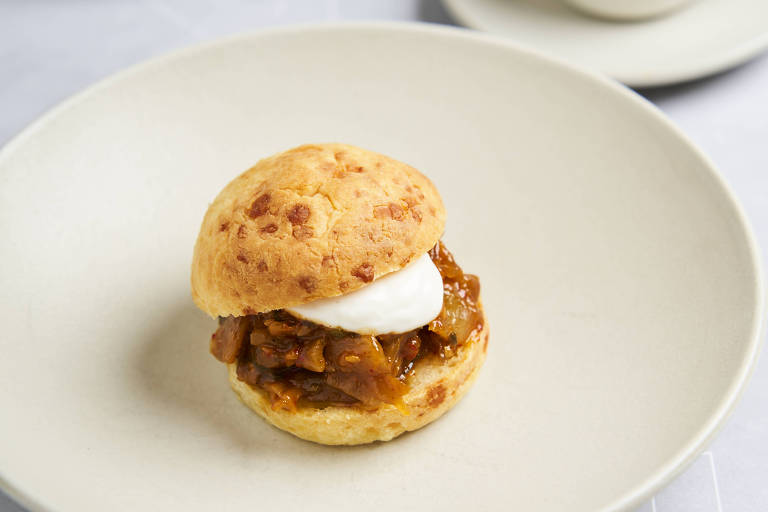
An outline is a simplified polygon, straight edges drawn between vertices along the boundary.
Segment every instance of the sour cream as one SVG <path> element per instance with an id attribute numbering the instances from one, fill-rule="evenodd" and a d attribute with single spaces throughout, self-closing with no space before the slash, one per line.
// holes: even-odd
<path id="1" fill-rule="evenodd" d="M 428 323 L 438 315 L 442 307 L 443 297 L 443 284 L 441 275 L 427 253 L 400 270 L 383 276 L 360 289 L 341 296 L 322 299 L 288 309 L 295 316 L 330 327 L 338 328 L 357 333 L 374 335 L 405 332 L 422 326 Z"/>

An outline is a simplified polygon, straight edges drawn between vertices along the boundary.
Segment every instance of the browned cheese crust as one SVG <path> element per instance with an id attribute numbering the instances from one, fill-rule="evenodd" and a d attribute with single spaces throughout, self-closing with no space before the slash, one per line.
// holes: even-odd
<path id="1" fill-rule="evenodd" d="M 399 269 L 434 246 L 444 230 L 445 210 L 436 188 L 426 177 L 410 166 L 380 154 L 344 144 L 316 144 L 301 146 L 262 160 L 228 184 L 215 199 L 205 215 L 193 254 L 191 279 L 193 299 L 198 306 L 212 316 L 246 315 L 299 305 L 319 298 L 335 296 L 353 291 L 381 276 Z"/>
<path id="2" fill-rule="evenodd" d="M 484 317 L 482 330 L 473 334 L 472 339 L 458 350 L 456 355 L 448 360 L 424 359 L 417 364 L 408 379 L 410 390 L 403 398 L 408 410 L 407 414 L 390 404 L 381 405 L 373 411 L 354 407 L 331 406 L 321 409 L 310 407 L 303 407 L 294 412 L 283 409 L 273 410 L 269 396 L 265 391 L 250 386 L 237 378 L 237 363 L 228 364 L 230 385 L 242 402 L 271 424 L 306 440 L 328 445 L 356 445 L 379 441 L 388 441 L 407 431 L 416 430 L 437 419 L 455 405 L 470 388 L 485 359 L 489 334 L 487 323 Z"/>

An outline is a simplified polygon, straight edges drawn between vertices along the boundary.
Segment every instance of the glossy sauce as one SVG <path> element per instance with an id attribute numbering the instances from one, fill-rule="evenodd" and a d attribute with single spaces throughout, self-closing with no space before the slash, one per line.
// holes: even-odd
<path id="1" fill-rule="evenodd" d="M 273 409 L 295 410 L 299 407 L 353 406 L 374 408 L 384 402 L 402 407 L 402 397 L 408 390 L 407 380 L 419 360 L 427 357 L 447 359 L 455 356 L 456 350 L 482 329 L 482 315 L 478 304 L 480 287 L 476 276 L 463 273 L 443 244 L 439 243 L 428 253 L 442 275 L 444 291 L 443 307 L 438 316 L 427 325 L 405 333 L 374 336 L 333 329 L 299 319 L 282 310 L 248 316 L 220 318 L 219 327 L 212 337 L 210 347 L 212 354 L 224 363 L 237 363 L 237 377 L 252 386 L 263 389 L 270 394 Z"/>

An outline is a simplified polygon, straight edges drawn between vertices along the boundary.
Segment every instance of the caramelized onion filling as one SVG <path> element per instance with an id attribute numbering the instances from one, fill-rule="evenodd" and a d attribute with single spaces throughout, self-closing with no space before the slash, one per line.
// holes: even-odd
<path id="1" fill-rule="evenodd" d="M 219 360 L 226 363 L 237 363 L 237 376 L 242 381 L 269 394 L 273 409 L 295 410 L 299 407 L 353 406 L 374 408 L 383 403 L 402 407 L 402 397 L 408 390 L 408 376 L 413 373 L 415 364 L 423 358 L 449 359 L 455 356 L 458 348 L 472 340 L 482 329 L 482 314 L 478 305 L 480 286 L 476 276 L 463 273 L 443 244 L 439 243 L 428 253 L 442 275 L 444 289 L 443 306 L 438 316 L 427 325 L 409 332 L 376 336 L 363 335 L 327 327 L 299 319 L 282 310 L 238 317 L 219 318 L 219 327 L 211 338 L 210 351 Z"/>

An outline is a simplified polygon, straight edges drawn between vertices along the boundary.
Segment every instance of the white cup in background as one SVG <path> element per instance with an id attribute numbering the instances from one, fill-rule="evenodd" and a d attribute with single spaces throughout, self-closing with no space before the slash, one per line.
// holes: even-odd
<path id="1" fill-rule="evenodd" d="M 690 2 L 690 0 L 564 0 L 569 4 L 586 13 L 597 17 L 621 20 L 634 20 L 648 18 L 658 16 L 665 14 Z"/>

